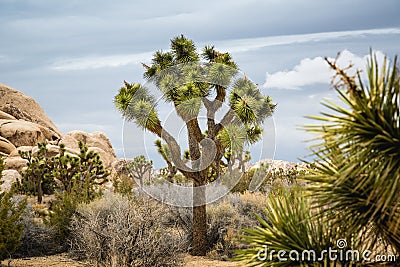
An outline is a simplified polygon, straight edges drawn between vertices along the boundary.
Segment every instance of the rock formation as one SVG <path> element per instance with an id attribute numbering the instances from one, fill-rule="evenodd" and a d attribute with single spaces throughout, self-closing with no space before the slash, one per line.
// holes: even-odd
<path id="1" fill-rule="evenodd" d="M 14 89 L 0 83 L 0 154 L 5 160 L 5 169 L 3 172 L 3 179 L 4 183 L 0 190 L 8 188 L 11 182 L 15 181 L 23 171 L 27 162 L 19 156 L 19 151 L 27 151 L 32 150 L 33 154 L 38 150 L 37 144 L 45 142 L 48 143 L 47 148 L 51 157 L 58 153 L 60 144 L 64 144 L 68 153 L 75 155 L 79 154 L 78 140 L 87 145 L 89 150 L 98 153 L 106 168 L 111 169 L 113 164 L 117 159 L 110 141 L 103 132 L 86 133 L 82 131 L 76 130 L 63 135 L 56 126 L 45 113 L 38 103 L 33 99 Z"/>
<path id="2" fill-rule="evenodd" d="M 48 117 L 38 103 L 33 99 L 14 89 L 0 83 L 0 111 L 2 111 L 0 114 L 0 119 L 19 120 L 30 122 L 40 125 L 47 129 L 54 134 L 54 138 L 58 138 L 61 137 L 61 133 L 56 126 Z"/>

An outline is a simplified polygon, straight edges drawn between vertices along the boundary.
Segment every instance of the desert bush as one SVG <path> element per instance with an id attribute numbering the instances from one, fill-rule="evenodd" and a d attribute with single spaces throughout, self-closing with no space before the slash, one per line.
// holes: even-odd
<path id="1" fill-rule="evenodd" d="M 115 193 L 118 193 L 125 196 L 129 196 L 133 194 L 133 190 L 137 185 L 135 182 L 129 175 L 125 174 L 121 174 L 119 175 L 114 177 L 113 182 L 113 189 Z"/>
<path id="2" fill-rule="evenodd" d="M 0 194 L 0 260 L 10 257 L 21 243 L 21 238 L 24 228 L 23 217 L 27 204 L 26 198 L 17 198 L 13 192 L 4 192 Z"/>
<path id="3" fill-rule="evenodd" d="M 45 220 L 45 224 L 53 228 L 56 237 L 60 244 L 66 245 L 65 241 L 69 238 L 70 234 L 70 226 L 73 216 L 76 212 L 79 204 L 82 203 L 89 203 L 95 199 L 102 196 L 102 190 L 95 190 L 93 184 L 85 183 L 82 188 L 77 184 L 73 185 L 70 191 L 63 191 L 56 194 L 56 198 L 51 205 L 50 210 L 49 218 Z"/>
<path id="4" fill-rule="evenodd" d="M 89 204 L 82 205 L 78 208 L 78 212 L 73 218 L 71 226 L 71 252 L 75 257 L 86 259 L 94 263 L 98 266 L 175 266 L 180 259 L 180 252 L 184 252 L 187 245 L 182 232 L 179 228 L 169 226 L 163 223 L 168 210 L 161 204 L 149 199 L 144 196 L 128 197 L 115 194 L 110 194 Z"/>
<path id="5" fill-rule="evenodd" d="M 208 206 L 207 213 L 208 228 L 207 231 L 207 241 L 208 255 L 213 258 L 226 260 L 224 259 L 232 258 L 235 250 L 243 248 L 243 243 L 239 242 L 239 235 L 243 233 L 242 229 L 246 228 L 255 227 L 257 224 L 257 214 L 261 214 L 266 206 L 266 196 L 261 193 L 254 193 L 246 192 L 243 194 L 230 194 L 221 200 Z"/>
<path id="6" fill-rule="evenodd" d="M 243 173 L 239 172 L 239 169 L 235 169 L 232 171 L 232 175 L 240 175 L 240 178 L 238 182 L 231 190 L 232 193 L 243 193 L 248 190 L 249 190 L 249 186 L 255 172 L 255 169 L 251 169 Z"/>
<path id="7" fill-rule="evenodd" d="M 23 220 L 24 228 L 21 239 L 21 243 L 17 250 L 14 252 L 15 257 L 29 257 L 49 255 L 55 254 L 61 252 L 63 249 L 63 247 L 59 245 L 55 238 L 54 229 L 48 227 L 41 222 L 35 218 L 35 213 L 32 209 L 28 208 Z"/>

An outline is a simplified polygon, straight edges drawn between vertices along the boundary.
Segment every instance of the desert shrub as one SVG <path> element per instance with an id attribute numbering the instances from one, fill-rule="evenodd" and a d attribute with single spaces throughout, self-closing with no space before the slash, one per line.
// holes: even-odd
<path id="1" fill-rule="evenodd" d="M 113 186 L 114 192 L 118 193 L 125 196 L 129 196 L 133 194 L 133 190 L 137 185 L 134 180 L 130 176 L 125 174 L 120 174 L 122 175 L 115 176 L 113 180 Z"/>
<path id="2" fill-rule="evenodd" d="M 33 210 L 28 208 L 28 210 L 23 220 L 24 228 L 21 239 L 21 243 L 17 250 L 15 251 L 14 255 L 17 257 L 29 257 L 49 255 L 55 254 L 62 251 L 64 249 L 58 243 L 55 238 L 54 229 L 48 227 L 35 217 Z"/>
<path id="3" fill-rule="evenodd" d="M 240 178 L 238 182 L 231 190 L 232 193 L 243 193 L 248 190 L 249 190 L 249 186 L 253 177 L 254 173 L 255 173 L 255 169 L 251 169 L 243 173 L 240 173 L 238 169 L 234 169 L 236 170 L 233 170 L 233 175 L 240 175 Z"/>
<path id="4" fill-rule="evenodd" d="M 10 257 L 21 243 L 21 238 L 24 228 L 23 217 L 27 204 L 26 198 L 17 198 L 13 192 L 4 192 L 0 194 L 0 260 Z"/>
<path id="5" fill-rule="evenodd" d="M 168 210 L 162 205 L 144 196 L 128 197 L 115 194 L 109 194 L 87 205 L 80 205 L 78 212 L 73 218 L 71 228 L 72 232 L 71 241 L 72 246 L 71 252 L 75 257 L 86 259 L 94 263 L 98 266 L 176 266 L 180 258 L 180 252 L 185 251 L 186 243 L 179 228 L 169 226 L 163 223 Z"/>
<path id="6" fill-rule="evenodd" d="M 69 238 L 70 234 L 70 226 L 72 219 L 73 215 L 75 214 L 80 203 L 89 203 L 102 195 L 102 190 L 94 190 L 94 185 L 92 184 L 85 183 L 83 188 L 79 187 L 77 183 L 72 187 L 70 191 L 63 191 L 56 194 L 56 198 L 53 202 L 50 208 L 49 218 L 44 222 L 49 226 L 53 228 L 56 237 L 60 244 L 65 244 L 65 241 Z"/>
<path id="7" fill-rule="evenodd" d="M 255 227 L 257 224 L 257 214 L 261 214 L 266 206 L 266 196 L 260 193 L 252 193 L 246 192 L 243 194 L 229 194 L 223 199 L 215 203 L 209 205 L 207 211 L 208 230 L 207 231 L 207 241 L 208 255 L 213 258 L 218 259 L 225 259 L 232 258 L 235 250 L 243 248 L 243 244 L 239 240 L 239 235 L 243 233 L 242 229 L 246 228 Z"/>

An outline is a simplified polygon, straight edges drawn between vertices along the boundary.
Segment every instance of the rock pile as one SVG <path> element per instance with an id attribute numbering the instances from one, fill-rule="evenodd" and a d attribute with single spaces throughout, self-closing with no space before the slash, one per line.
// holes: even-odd
<path id="1" fill-rule="evenodd" d="M 113 164 L 117 159 L 110 141 L 104 133 L 100 132 L 88 133 L 77 130 L 62 134 L 36 101 L 20 92 L 0 83 L 0 156 L 5 158 L 5 168 L 2 179 L 4 182 L 0 189 L 0 191 L 8 189 L 11 182 L 18 178 L 26 166 L 26 161 L 19 156 L 19 151 L 28 151 L 32 149 L 33 153 L 38 150 L 37 144 L 45 142 L 49 144 L 47 147 L 50 153 L 55 155 L 58 153 L 60 144 L 64 144 L 67 150 L 72 154 L 79 154 L 78 140 L 88 146 L 89 151 L 93 151 L 98 153 L 103 162 L 105 167 L 111 169 Z"/>

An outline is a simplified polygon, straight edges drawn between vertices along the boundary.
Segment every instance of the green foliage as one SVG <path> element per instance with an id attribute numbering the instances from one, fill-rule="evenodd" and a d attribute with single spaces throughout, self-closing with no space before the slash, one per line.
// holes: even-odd
<path id="1" fill-rule="evenodd" d="M 131 175 L 119 175 L 119 176 L 113 178 L 113 184 L 114 192 L 118 193 L 124 196 L 131 196 L 133 192 L 133 190 L 136 185 L 135 181 L 129 176 Z"/>
<path id="2" fill-rule="evenodd" d="M 334 62 L 328 62 L 335 71 L 339 80 L 335 87 L 343 106 L 330 102 L 323 103 L 332 113 L 325 112 L 320 116 L 311 117 L 324 123 L 320 125 L 312 125 L 306 126 L 306 130 L 318 134 L 320 143 L 313 147 L 314 152 L 317 157 L 314 170 L 308 178 L 312 183 L 311 190 L 316 199 L 338 218 L 335 223 L 342 226 L 346 225 L 350 226 L 350 231 L 373 241 L 381 238 L 393 246 L 396 251 L 400 252 L 400 145 L 400 74 L 396 58 L 390 66 L 386 58 L 380 67 L 376 58 L 372 53 L 367 70 L 368 80 L 365 84 L 359 75 L 355 77 L 350 76 Z"/>
<path id="3" fill-rule="evenodd" d="M 73 188 L 78 188 L 88 190 L 85 192 L 81 192 L 85 194 L 87 199 L 92 199 L 95 194 L 95 187 L 103 184 L 108 181 L 106 177 L 110 175 L 110 171 L 105 169 L 99 155 L 92 151 L 88 152 L 88 147 L 81 142 L 78 142 L 80 152 L 78 156 L 73 156 L 67 153 L 64 145 L 60 144 L 60 151 L 58 155 L 52 158 L 54 166 L 51 171 L 53 176 L 62 183 L 64 190 L 70 193 Z"/>
<path id="4" fill-rule="evenodd" d="M 87 203 L 102 194 L 98 186 L 106 182 L 110 171 L 105 169 L 98 154 L 93 152 L 88 152 L 88 147 L 79 141 L 80 155 L 71 155 L 67 153 L 64 145 L 60 145 L 59 154 L 55 156 L 49 156 L 46 143 L 38 144 L 39 151 L 33 155 L 33 151 L 20 152 L 21 156 L 28 160 L 28 167 L 24 174 L 24 178 L 17 186 L 18 190 L 23 193 L 36 193 L 38 196 L 38 201 L 40 204 L 43 193 L 54 193 L 55 189 L 62 189 L 56 196 L 56 200 L 52 203 L 50 217 L 46 222 L 55 229 L 56 234 L 60 242 L 64 241 L 68 237 L 70 220 L 76 209 L 78 204 L 83 202 Z M 61 181 L 61 188 L 57 188 L 55 180 Z"/>
<path id="5" fill-rule="evenodd" d="M 110 171 L 105 169 L 99 155 L 92 151 L 88 152 L 88 148 L 81 142 L 79 142 L 80 153 L 77 155 L 72 155 L 66 152 L 65 146 L 61 144 L 59 150 L 59 154 L 55 156 L 50 156 L 47 147 L 47 143 L 42 143 L 38 144 L 38 151 L 34 154 L 32 150 L 28 151 L 19 151 L 21 157 L 28 160 L 28 167 L 23 174 L 23 180 L 16 186 L 19 192 L 27 194 L 33 194 L 38 196 L 38 202 L 41 203 L 43 193 L 48 194 L 53 194 L 57 188 L 56 180 L 61 182 L 62 189 L 70 193 L 73 187 L 87 190 L 85 193 L 88 198 L 96 194 L 94 185 L 100 185 L 106 182 Z"/>
<path id="6" fill-rule="evenodd" d="M 49 218 L 45 222 L 48 226 L 52 227 L 59 242 L 62 244 L 69 238 L 70 234 L 70 226 L 73 215 L 76 214 L 77 207 L 81 203 L 89 203 L 98 197 L 102 196 L 102 190 L 94 190 L 93 185 L 85 183 L 83 188 L 78 186 L 76 183 L 71 189 L 71 191 L 63 191 L 57 194 L 56 193 L 56 198 L 52 204 Z"/>
<path id="7" fill-rule="evenodd" d="M 20 193 L 37 195 L 37 199 L 38 203 L 41 203 L 43 194 L 53 194 L 55 189 L 56 183 L 52 174 L 53 162 L 49 156 L 47 148 L 47 143 L 38 143 L 38 151 L 33 155 L 33 150 L 27 151 L 19 151 L 20 156 L 28 161 L 27 164 L 27 168 L 23 174 L 23 180 L 17 185 L 17 189 Z"/>
<path id="8" fill-rule="evenodd" d="M 187 125 L 189 136 L 195 137 L 197 144 L 193 143 L 189 149 L 190 155 L 196 159 L 200 156 L 200 142 L 206 137 L 211 139 L 218 144 L 218 155 L 211 167 L 215 173 L 220 174 L 220 160 L 228 149 L 236 160 L 236 154 L 242 154 L 244 144 L 252 144 L 258 141 L 262 134 L 261 123 L 274 112 L 275 105 L 270 97 L 263 96 L 255 84 L 246 77 L 234 77 L 237 73 L 237 67 L 229 54 L 216 51 L 213 46 L 206 46 L 200 56 L 193 41 L 182 35 L 171 39 L 171 52 L 157 51 L 153 56 L 151 67 L 144 64 L 145 70 L 144 77 L 155 84 L 164 95 L 165 101 L 173 103 L 177 113 Z M 158 118 L 154 97 L 151 96 L 149 90 L 142 85 L 134 83 L 130 84 L 124 81 L 125 86 L 120 88 L 114 99 L 115 106 L 127 120 L 133 121 L 139 126 L 152 132 L 163 139 L 165 145 L 159 141 L 155 142 L 158 150 L 167 163 L 169 171 L 173 174 L 177 172 L 172 168 L 177 165 L 177 161 L 184 161 L 187 157 L 177 159 L 176 157 L 182 153 L 176 149 L 180 147 L 169 134 L 161 136 L 161 132 L 166 132 Z M 210 116 L 208 125 L 207 134 L 201 132 L 197 119 L 199 111 L 204 106 Z M 214 116 L 221 107 L 223 102 L 228 102 L 231 109 L 220 123 L 215 122 Z M 202 56 L 209 64 L 201 65 L 199 60 Z M 233 88 L 227 97 L 227 89 L 232 82 Z"/>
<path id="9" fill-rule="evenodd" d="M 303 189 L 299 187 L 293 187 L 281 190 L 279 195 L 271 194 L 268 198 L 268 202 L 267 207 L 264 213 L 265 219 L 258 215 L 257 218 L 261 225 L 260 227 L 245 230 L 246 234 L 241 239 L 249 246 L 245 249 L 238 251 L 235 259 L 240 261 L 248 266 L 312 266 L 329 264 L 327 257 L 319 262 L 318 260 L 324 250 L 332 249 L 336 248 L 336 242 L 341 238 L 347 240 L 349 248 L 359 245 L 352 236 L 346 236 L 343 230 L 335 225 L 324 217 L 318 216 L 318 208 L 312 208 L 310 198 L 305 197 Z M 316 258 L 306 256 L 302 259 L 302 252 L 311 250 L 315 251 Z M 277 251 L 284 250 L 287 261 L 279 260 Z M 295 258 L 299 255 L 298 260 L 291 260 L 288 254 L 292 251 L 298 252 L 290 254 Z M 337 263 L 340 267 L 341 263 L 338 257 Z M 267 246 L 267 256 L 265 252 Z"/>
<path id="10" fill-rule="evenodd" d="M 6 259 L 7 257 L 11 257 L 12 253 L 17 249 L 21 242 L 21 239 L 24 228 L 23 220 L 23 216 L 27 205 L 26 199 L 16 198 L 13 192 L 4 192 L 0 194 L 0 260 Z M 0 174 L 2 170 L 0 166 Z"/>

